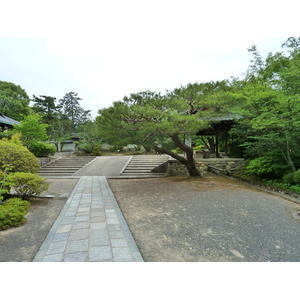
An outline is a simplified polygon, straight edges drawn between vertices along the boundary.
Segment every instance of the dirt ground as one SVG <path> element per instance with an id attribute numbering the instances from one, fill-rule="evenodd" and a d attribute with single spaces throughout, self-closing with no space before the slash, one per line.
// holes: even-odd
<path id="1" fill-rule="evenodd" d="M 196 179 L 178 178 L 136 179 L 108 179 L 109 183 L 139 249 L 145 261 L 162 262 L 178 262 L 249 261 L 300 261 L 300 219 L 293 216 L 300 211 L 300 205 L 289 201 L 281 197 L 262 192 L 231 179 L 211 174 L 205 177 Z M 21 262 L 32 261 L 43 242 L 78 180 L 79 179 L 48 179 L 51 184 L 48 193 L 54 197 L 31 201 L 31 206 L 25 225 L 0 232 L 0 262 Z"/>
<path id="2" fill-rule="evenodd" d="M 50 195 L 52 196 L 33 200 L 30 201 L 31 206 L 27 215 L 26 216 L 27 222 L 21 226 L 0 231 L 0 262 L 31 262 L 35 256 L 39 249 L 68 198 L 77 183 L 78 179 L 49 179 L 46 181 L 50 183 L 50 189 L 43 195 Z"/>
<path id="3" fill-rule="evenodd" d="M 194 179 L 178 178 L 142 179 L 120 180 L 110 179 L 109 183 L 145 262 L 238 262 L 293 261 L 300 261 L 300 220 L 293 217 L 294 213 L 300 210 L 300 205 L 289 201 L 281 197 L 257 190 L 232 179 L 211 174 L 205 177 Z"/>

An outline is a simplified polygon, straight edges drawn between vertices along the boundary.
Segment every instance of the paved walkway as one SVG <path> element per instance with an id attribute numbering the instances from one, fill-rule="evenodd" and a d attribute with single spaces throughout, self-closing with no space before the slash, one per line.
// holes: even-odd
<path id="1" fill-rule="evenodd" d="M 111 190 L 105 176 L 82 176 L 73 191 L 33 261 L 36 262 L 142 262 L 143 260 Z"/>

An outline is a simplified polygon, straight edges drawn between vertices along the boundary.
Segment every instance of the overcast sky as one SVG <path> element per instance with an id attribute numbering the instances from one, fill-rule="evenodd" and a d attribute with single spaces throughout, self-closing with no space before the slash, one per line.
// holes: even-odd
<path id="1" fill-rule="evenodd" d="M 92 111 L 92 116 L 96 117 L 98 109 L 110 106 L 114 100 L 121 100 L 125 95 L 149 89 L 153 91 L 164 93 L 167 89 L 172 89 L 188 83 L 227 79 L 231 76 L 240 77 L 248 69 L 252 55 L 246 50 L 255 44 L 264 57 L 270 52 L 282 51 L 281 45 L 289 37 L 273 23 L 271 32 L 264 29 L 263 24 L 270 28 L 270 22 L 258 20 L 264 13 L 254 7 L 245 9 L 241 7 L 241 14 L 236 10 L 234 14 L 230 8 L 230 2 L 212 2 L 204 5 L 199 1 L 186 0 L 182 1 L 132 1 L 68 1 L 60 0 L 58 6 L 56 1 L 24 1 L 18 3 L 19 11 L 15 10 L 16 1 L 10 0 L 6 12 L 14 11 L 13 20 L 4 13 L 0 42 L 0 80 L 12 82 L 24 88 L 29 96 L 48 95 L 60 99 L 68 92 L 77 92 L 82 101 L 81 106 Z M 249 21 L 247 13 L 252 14 L 252 25 Z M 34 9 L 29 10 L 30 3 Z M 7 30 L 3 32 L 3 24 Z"/>

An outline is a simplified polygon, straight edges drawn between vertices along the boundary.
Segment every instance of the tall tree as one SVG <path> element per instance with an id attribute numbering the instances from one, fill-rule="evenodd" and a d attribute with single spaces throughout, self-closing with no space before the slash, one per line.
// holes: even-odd
<path id="1" fill-rule="evenodd" d="M 55 118 L 56 112 L 57 114 L 56 98 L 54 97 L 49 96 L 41 95 L 38 97 L 34 95 L 33 96 L 32 102 L 34 102 L 33 108 L 35 112 L 40 114 L 42 117 L 43 121 L 45 121 L 45 123 L 51 123 Z"/>
<path id="2" fill-rule="evenodd" d="M 254 58 L 244 80 L 240 82 L 239 90 L 235 92 L 243 99 L 243 106 L 242 110 L 243 118 L 240 122 L 240 128 L 243 128 L 243 137 L 246 138 L 243 145 L 247 148 L 247 154 L 252 158 L 265 156 L 265 161 L 271 162 L 274 172 L 279 175 L 289 169 L 294 173 L 300 166 L 300 142 L 299 140 L 300 130 L 300 60 L 299 39 L 289 38 L 284 45 L 290 48 L 289 54 L 278 52 L 274 54 L 270 53 L 264 61 L 257 51 L 256 47 L 252 47 L 249 51 L 253 52 Z"/>
<path id="3" fill-rule="evenodd" d="M 31 108 L 29 106 L 30 100 L 25 90 L 20 87 L 20 86 L 10 82 L 0 81 L 0 112 L 9 117 L 19 121 L 23 120 L 24 116 L 28 115 L 31 111 Z"/>
<path id="4" fill-rule="evenodd" d="M 20 125 L 14 125 L 14 131 L 22 133 L 21 134 L 21 139 L 24 145 L 28 146 L 32 143 L 39 141 L 44 141 L 48 139 L 47 133 L 46 132 L 47 124 L 43 124 L 41 121 L 41 117 L 37 114 L 33 114 L 33 115 L 26 116 L 23 121 L 21 121 Z"/>
<path id="5" fill-rule="evenodd" d="M 142 145 L 147 149 L 151 148 L 159 152 L 167 154 L 176 159 L 186 166 L 190 176 L 200 176 L 199 172 L 196 166 L 193 154 L 193 148 L 185 143 L 185 136 L 191 137 L 196 134 L 199 130 L 209 126 L 208 122 L 201 120 L 200 118 L 205 110 L 210 110 L 200 100 L 204 98 L 200 91 L 205 89 L 210 85 L 192 84 L 169 92 L 164 96 L 159 93 L 148 91 L 132 94 L 128 97 L 124 97 L 122 101 L 114 102 L 113 106 L 108 108 L 99 110 L 99 115 L 96 120 L 101 136 L 105 141 L 114 145 L 124 146 L 130 143 Z M 210 108 L 211 110 L 220 112 L 222 108 L 217 105 L 217 100 Z M 170 149 L 180 148 L 185 154 L 185 158 Z M 173 147 L 169 148 L 172 141 Z"/>
<path id="6" fill-rule="evenodd" d="M 41 95 L 38 97 L 34 95 L 33 96 L 32 102 L 34 102 L 33 109 L 33 110 L 41 116 L 42 120 L 43 123 L 48 124 L 47 132 L 52 137 L 57 129 L 58 117 L 58 108 L 56 104 L 56 98 L 54 97 L 49 96 Z"/>
<path id="7" fill-rule="evenodd" d="M 83 100 L 82 99 L 78 97 L 78 94 L 74 92 L 70 92 L 65 94 L 63 98 L 59 100 L 59 107 L 61 111 L 61 113 L 69 119 L 71 123 L 71 131 L 74 132 L 76 127 L 77 126 L 84 123 L 89 120 L 91 116 L 90 114 L 90 110 L 84 110 L 80 105 L 79 101 Z"/>

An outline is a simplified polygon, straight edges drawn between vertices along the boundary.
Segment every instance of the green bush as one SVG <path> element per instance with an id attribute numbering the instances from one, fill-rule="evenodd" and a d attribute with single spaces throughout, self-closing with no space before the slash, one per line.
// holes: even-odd
<path id="1" fill-rule="evenodd" d="M 54 155 L 56 151 L 56 147 L 53 145 L 48 143 L 42 142 L 33 142 L 35 143 L 31 143 L 28 147 L 31 152 L 37 157 L 46 157 L 50 155 Z"/>
<path id="2" fill-rule="evenodd" d="M 288 173 L 284 175 L 283 178 L 283 182 L 287 184 L 292 185 L 296 183 L 294 178 L 294 174 L 296 173 Z"/>
<path id="3" fill-rule="evenodd" d="M 79 144 L 78 146 L 78 150 L 79 150 L 85 153 L 86 154 L 92 153 L 93 149 L 93 146 L 91 144 L 87 143 L 82 143 L 84 144 Z"/>
<path id="4" fill-rule="evenodd" d="M 93 155 L 100 156 L 102 155 L 102 151 L 101 153 L 102 150 L 102 147 L 100 146 L 94 146 L 92 152 Z"/>
<path id="5" fill-rule="evenodd" d="M 300 169 L 299 169 L 294 173 L 293 174 L 294 183 L 299 184 L 300 184 Z"/>
<path id="6" fill-rule="evenodd" d="M 27 199 L 33 196 L 39 196 L 42 192 L 47 190 L 49 187 L 49 183 L 45 182 L 47 180 L 35 174 L 29 173 L 19 172 L 15 172 L 17 173 L 12 173 L 8 175 L 7 180 L 8 181 L 10 185 L 18 195 L 25 199 Z"/>
<path id="7" fill-rule="evenodd" d="M 266 157 L 259 157 L 252 160 L 251 160 L 246 168 L 246 174 L 253 175 L 261 178 L 263 177 L 267 177 L 272 173 L 274 168 L 272 162 L 270 158 Z"/>
<path id="8" fill-rule="evenodd" d="M 4 198 L 4 196 L 8 193 L 10 189 L 9 184 L 7 181 L 7 175 L 8 175 L 6 171 L 4 171 L 0 170 L 0 204 Z"/>
<path id="9" fill-rule="evenodd" d="M 0 230 L 2 230 L 6 229 L 10 227 L 18 226 L 24 223 L 26 220 L 25 216 L 30 206 L 30 202 L 22 200 L 18 198 L 12 198 L 7 200 L 1 205 L 0 206 Z"/>
<path id="10" fill-rule="evenodd" d="M 25 147 L 8 141 L 0 140 L 0 169 L 4 169 L 9 166 L 10 172 L 22 172 L 37 173 L 39 168 L 38 159 Z"/>

